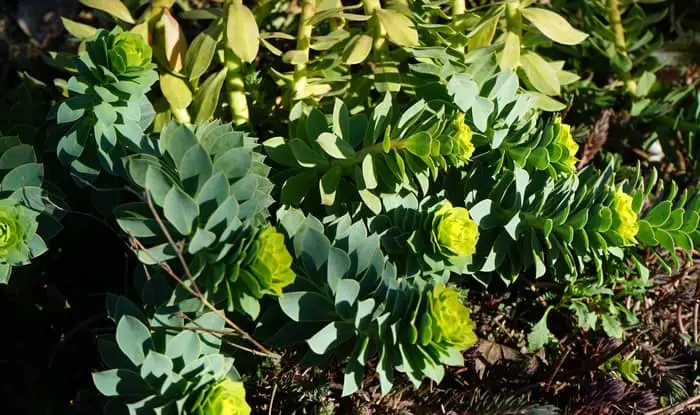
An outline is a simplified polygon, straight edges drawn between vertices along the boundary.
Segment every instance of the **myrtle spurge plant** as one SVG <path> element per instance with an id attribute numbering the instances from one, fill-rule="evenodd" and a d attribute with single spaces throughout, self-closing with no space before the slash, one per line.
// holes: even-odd
<path id="1" fill-rule="evenodd" d="M 65 128 L 60 131 L 56 150 L 61 161 L 70 166 L 73 173 L 90 182 L 103 170 L 111 174 L 123 174 L 122 156 L 138 151 L 148 151 L 150 146 L 144 133 L 153 121 L 155 113 L 146 94 L 158 77 L 155 66 L 151 61 L 152 51 L 144 38 L 136 34 L 124 32 L 118 27 L 111 31 L 99 30 L 85 45 L 85 50 L 73 60 L 78 74 L 67 81 L 67 87 L 70 97 L 57 106 L 54 114 L 57 123 Z"/>
<path id="2" fill-rule="evenodd" d="M 107 306 L 111 318 L 117 322 L 115 336 L 105 336 L 98 341 L 104 363 L 111 368 L 93 374 L 93 380 L 100 392 L 112 398 L 108 406 L 115 410 L 125 410 L 130 414 L 167 412 L 181 414 L 250 414 L 250 408 L 245 400 L 245 390 L 241 383 L 230 378 L 235 371 L 232 358 L 222 356 L 219 352 L 222 340 L 206 330 L 222 330 L 225 322 L 213 312 L 205 313 L 187 324 L 182 317 L 167 319 L 167 325 L 158 315 L 147 321 L 143 321 L 143 314 L 130 315 L 127 310 L 138 310 L 137 306 L 125 298 L 112 296 L 107 298 Z"/>
<path id="3" fill-rule="evenodd" d="M 472 346 L 476 341 L 469 310 L 459 299 L 454 289 L 418 279 L 410 281 L 398 275 L 396 267 L 381 255 L 379 235 L 368 233 L 365 223 L 351 221 L 348 215 L 333 220 L 325 225 L 312 216 L 306 217 L 298 210 L 282 210 L 279 217 L 297 261 L 295 271 L 299 277 L 279 300 L 281 310 L 290 320 L 278 331 L 264 323 L 279 324 L 278 311 L 270 311 L 263 319 L 261 333 L 270 333 L 269 343 L 283 345 L 306 342 L 308 349 L 305 359 L 310 363 L 319 363 L 348 355 L 352 357 L 346 366 L 343 387 L 343 395 L 354 393 L 361 385 L 366 365 L 372 360 L 378 359 L 376 368 L 383 393 L 389 392 L 397 373 L 402 372 L 417 386 L 425 376 L 439 383 L 445 373 L 443 365 L 461 365 L 463 361 L 460 352 Z"/>
<path id="4" fill-rule="evenodd" d="M 115 232 L 135 255 L 126 265 L 140 303 L 108 294 L 106 309 L 115 326 L 97 340 L 105 367 L 92 374 L 95 387 L 108 398 L 108 413 L 224 415 L 276 410 L 247 403 L 276 400 L 257 397 L 244 387 L 269 381 L 237 373 L 232 356 L 255 356 L 239 366 L 253 373 L 263 357 L 272 368 L 283 354 L 293 364 L 327 368 L 333 385 L 341 368 L 342 396 L 388 394 L 406 379 L 418 389 L 427 378 L 436 386 L 447 376 L 498 373 L 506 347 L 524 355 L 547 347 L 539 356 L 524 356 L 534 367 L 522 376 L 551 373 L 548 382 L 505 382 L 508 386 L 533 384 L 532 397 L 565 385 L 582 370 L 562 367 L 589 350 L 590 333 L 620 340 L 655 313 L 646 301 L 670 301 L 661 291 L 680 269 L 690 275 L 700 241 L 700 202 L 693 151 L 698 149 L 695 107 L 670 116 L 694 90 L 695 80 L 661 103 L 648 102 L 660 88 L 644 37 L 627 46 L 622 30 L 640 36 L 641 5 L 623 5 L 631 20 L 622 25 L 618 2 L 573 2 L 407 1 L 244 1 L 202 2 L 163 0 L 150 2 L 81 0 L 110 30 L 64 18 L 67 31 L 81 42 L 76 53 L 51 53 L 47 59 L 70 74 L 45 88 L 52 95 L 47 138 L 31 129 L 32 146 L 14 137 L 0 137 L 0 283 L 48 249 L 44 241 L 56 232 L 56 213 L 95 209 L 84 215 Z M 670 163 L 657 170 L 650 152 L 628 152 L 634 141 L 622 133 L 643 119 L 666 126 L 643 129 L 643 144 L 677 142 L 689 164 Z M 591 54 L 591 44 L 613 59 L 618 82 L 598 88 L 598 73 L 589 74 L 577 59 L 555 60 L 561 55 Z M 591 108 L 628 108 L 628 115 L 604 118 L 588 129 Z M 631 383 L 667 374 L 639 373 L 636 359 L 631 366 L 615 368 Z M 47 191 L 44 174 L 65 179 L 66 203 Z M 689 301 L 676 310 L 680 320 L 692 309 Z M 670 274 L 661 284 L 653 278 L 654 269 Z M 699 340 L 683 333 L 684 351 Z M 25 119 L 11 131 L 28 133 Z M 642 153 L 647 156 L 635 165 L 623 164 Z M 594 372 L 607 360 L 582 366 Z M 47 154 L 46 172 L 35 154 Z M 273 376 L 281 389 L 289 376 Z M 593 89 L 601 97 L 580 99 Z M 519 408 L 493 413 L 526 413 Z M 458 407 L 455 413 L 482 413 Z M 541 370 L 559 360 L 556 370 Z M 445 366 L 470 367 L 451 372 Z M 416 405 L 441 399 L 418 399 Z M 12 103 L 13 112 L 27 107 Z"/>
<path id="5" fill-rule="evenodd" d="M 195 130 L 173 122 L 161 132 L 159 142 L 161 157 L 144 154 L 133 155 L 125 160 L 133 183 L 144 193 L 144 201 L 120 206 L 117 213 L 117 220 L 124 231 L 131 236 L 145 241 L 138 253 L 140 260 L 146 264 L 158 266 L 164 262 L 177 262 L 177 254 L 167 237 L 185 238 L 184 251 L 187 266 L 193 277 L 190 289 L 199 289 L 208 300 L 231 311 L 236 310 L 255 317 L 259 312 L 258 300 L 266 294 L 279 295 L 283 287 L 293 281 L 294 276 L 290 269 L 290 257 L 281 241 L 281 236 L 267 224 L 267 208 L 272 202 L 270 195 L 272 185 L 267 178 L 268 168 L 264 163 L 264 156 L 254 151 L 255 139 L 242 132 L 234 131 L 230 125 L 213 122 L 199 125 Z M 185 301 L 190 297 L 186 291 L 174 290 L 172 301 Z M 164 230 L 157 225 L 157 217 L 162 217 L 169 223 Z"/>
<path id="6" fill-rule="evenodd" d="M 48 192 L 43 188 L 44 168 L 38 161 L 32 146 L 20 143 L 16 136 L 4 136 L 0 135 L 0 284 L 7 284 L 13 268 L 29 264 L 33 258 L 40 256 L 48 250 L 45 240 L 52 237 L 62 227 L 56 218 L 61 214 L 54 209 L 55 203 L 50 200 Z M 40 230 L 40 220 L 42 225 Z"/>

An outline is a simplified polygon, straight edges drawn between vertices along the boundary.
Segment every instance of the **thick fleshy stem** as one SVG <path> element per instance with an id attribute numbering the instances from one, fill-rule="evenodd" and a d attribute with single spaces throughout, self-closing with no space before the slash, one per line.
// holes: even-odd
<path id="1" fill-rule="evenodd" d="M 451 7 L 452 11 L 452 16 L 457 16 L 466 12 L 466 0 L 453 0 L 452 3 Z"/>
<path id="2" fill-rule="evenodd" d="M 234 124 L 239 125 L 246 124 L 249 120 L 249 112 L 247 100 L 245 93 L 245 85 L 242 74 L 242 68 L 243 62 L 232 51 L 227 48 L 224 54 L 224 64 L 227 69 L 225 88 Z"/>
<path id="3" fill-rule="evenodd" d="M 245 83 L 243 77 L 243 62 L 231 49 L 225 48 L 223 59 L 223 63 L 227 70 L 225 86 L 225 91 L 231 112 L 234 125 L 240 125 L 248 123 L 250 118 L 247 100 L 245 93 Z M 230 0 L 230 4 L 243 5 L 242 0 Z"/>
<path id="4" fill-rule="evenodd" d="M 387 153 L 392 150 L 398 151 L 403 150 L 406 146 L 407 139 L 391 139 L 388 145 L 388 152 L 384 142 L 376 143 L 363 148 L 355 153 L 355 154 L 352 158 L 341 160 L 335 160 L 331 163 L 338 166 L 347 167 L 359 164 L 363 162 L 366 155 L 375 155 L 383 153 Z"/>
<path id="5" fill-rule="evenodd" d="M 373 48 L 376 62 L 381 62 L 388 51 L 388 47 L 386 39 L 386 31 L 379 20 L 374 15 L 377 10 L 381 10 L 381 5 L 380 0 L 363 0 L 364 11 L 367 16 L 373 16 L 372 19 L 374 32 L 374 41 Z"/>
<path id="6" fill-rule="evenodd" d="M 345 19 L 342 17 L 336 17 L 338 18 L 334 18 L 330 19 L 329 23 L 331 30 L 332 31 L 333 31 L 344 28 L 346 23 Z M 343 7 L 342 0 L 337 0 L 336 3 L 335 8 L 340 12 L 342 12 Z"/>
<path id="7" fill-rule="evenodd" d="M 294 101 L 296 96 L 305 96 L 304 91 L 307 85 L 307 63 L 309 56 L 312 30 L 313 28 L 311 21 L 316 11 L 316 0 L 302 0 L 302 9 L 297 36 L 297 41 L 296 50 L 302 52 L 304 56 L 303 62 L 296 64 L 292 84 L 290 101 Z"/>
<path id="8" fill-rule="evenodd" d="M 628 53 L 623 24 L 618 2 L 618 0 L 609 0 L 608 3 L 610 28 L 613 33 L 615 46 L 619 53 L 626 57 L 627 57 Z M 624 82 L 627 89 L 630 93 L 634 94 L 636 90 L 636 84 L 628 71 L 620 71 L 620 76 Z"/>
<path id="9" fill-rule="evenodd" d="M 515 2 L 509 2 L 506 6 L 506 22 L 508 31 L 518 36 L 522 36 L 522 14 L 520 8 L 519 3 Z"/>

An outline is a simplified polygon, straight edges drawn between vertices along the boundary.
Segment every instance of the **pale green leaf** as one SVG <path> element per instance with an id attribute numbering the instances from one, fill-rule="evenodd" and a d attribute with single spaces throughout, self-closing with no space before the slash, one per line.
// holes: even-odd
<path id="1" fill-rule="evenodd" d="M 522 10 L 523 17 L 529 21 L 543 34 L 555 42 L 567 45 L 576 45 L 584 41 L 588 35 L 574 28 L 568 23 L 564 17 L 554 12 L 544 9 L 531 7 Z"/>
<path id="2" fill-rule="evenodd" d="M 548 96 L 543 94 L 536 91 L 530 91 L 526 93 L 531 96 L 535 99 L 535 106 L 540 109 L 544 111 L 554 112 L 562 110 L 566 108 L 566 104 L 558 101 Z"/>
<path id="3" fill-rule="evenodd" d="M 228 47 L 244 62 L 252 62 L 258 54 L 260 33 L 254 15 L 247 7 L 241 4 L 234 3 L 229 5 L 228 16 L 226 26 L 226 38 Z"/>
<path id="4" fill-rule="evenodd" d="M 188 107 L 192 101 L 192 94 L 188 85 L 183 79 L 167 73 L 162 73 L 160 77 L 160 83 L 161 91 L 172 108 L 179 109 L 184 109 Z"/>
<path id="5" fill-rule="evenodd" d="M 97 29 L 89 25 L 77 22 L 67 18 L 61 17 L 62 22 L 66 30 L 72 35 L 77 38 L 82 40 L 89 39 L 93 37 L 97 31 Z"/>
<path id="6" fill-rule="evenodd" d="M 202 76 L 208 69 L 214 57 L 219 34 L 219 26 L 216 25 L 198 34 L 192 42 L 186 52 L 184 63 L 184 72 L 189 75 L 189 79 L 196 79 Z"/>
<path id="7" fill-rule="evenodd" d="M 80 3 L 88 7 L 103 11 L 127 23 L 135 24 L 135 22 L 129 10 L 122 1 L 118 0 L 80 0 Z"/>
<path id="8" fill-rule="evenodd" d="M 539 55 L 533 52 L 526 52 L 521 58 L 521 65 L 531 84 L 539 91 L 546 95 L 560 95 L 560 83 L 559 83 L 556 71 Z"/>
<path id="9" fill-rule="evenodd" d="M 470 38 L 467 44 L 469 52 L 490 45 L 492 41 L 499 23 L 500 15 L 495 15 L 485 20 L 481 23 L 471 32 L 467 36 Z"/>
<path id="10" fill-rule="evenodd" d="M 220 71 L 210 76 L 201 86 L 198 90 L 194 98 L 193 111 L 196 123 L 200 123 L 208 120 L 213 117 L 215 111 L 218 105 L 220 95 L 227 73 L 227 69 L 225 68 Z"/>
<path id="11" fill-rule="evenodd" d="M 418 33 L 414 24 L 408 17 L 396 11 L 392 10 L 377 9 L 375 13 L 381 24 L 386 31 L 389 39 L 394 43 L 400 46 L 410 47 L 418 45 Z"/>
<path id="12" fill-rule="evenodd" d="M 520 37 L 516 34 L 510 31 L 505 34 L 505 41 L 499 63 L 500 69 L 505 70 L 516 68 L 520 63 Z"/>
<path id="13" fill-rule="evenodd" d="M 345 49 L 343 55 L 343 61 L 349 65 L 353 65 L 361 63 L 365 61 L 372 49 L 373 39 L 371 36 L 365 34 L 361 34 L 355 36 L 348 44 Z"/>

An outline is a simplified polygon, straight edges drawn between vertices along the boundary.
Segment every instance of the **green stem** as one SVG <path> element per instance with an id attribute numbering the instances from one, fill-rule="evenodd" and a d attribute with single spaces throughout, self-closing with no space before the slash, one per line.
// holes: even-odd
<path id="1" fill-rule="evenodd" d="M 232 116 L 232 120 L 235 125 L 240 125 L 248 123 L 250 118 L 247 100 L 245 93 L 245 83 L 243 77 L 243 63 L 239 57 L 229 48 L 225 48 L 223 56 L 223 64 L 227 69 L 226 79 L 224 87 Z M 232 4 L 243 5 L 242 0 L 228 0 L 226 5 Z M 224 9 L 224 15 L 228 15 L 228 10 Z"/>
<path id="2" fill-rule="evenodd" d="M 457 16 L 466 12 L 466 0 L 453 0 L 452 5 L 452 16 Z"/>
<path id="3" fill-rule="evenodd" d="M 346 22 L 344 18 L 342 17 L 338 17 L 336 18 L 330 19 L 329 24 L 332 32 L 333 31 L 344 28 L 346 23 Z M 343 0 L 337 0 L 335 5 L 334 8 L 341 12 L 343 8 L 342 1 Z"/>
<path id="4" fill-rule="evenodd" d="M 373 48 L 375 56 L 375 61 L 378 63 L 384 60 L 384 56 L 388 53 L 388 47 L 386 39 L 387 34 L 385 29 L 382 25 L 378 18 L 374 15 L 377 10 L 381 10 L 381 5 L 380 0 L 362 0 L 366 16 L 372 16 L 371 23 L 373 25 L 374 33 L 374 39 Z"/>
<path id="5" fill-rule="evenodd" d="M 225 88 L 234 124 L 239 125 L 246 124 L 249 120 L 249 111 L 247 101 L 245 94 L 245 84 L 243 79 L 242 70 L 243 62 L 230 50 L 226 48 L 224 56 L 224 64 L 227 69 Z"/>
<path id="6" fill-rule="evenodd" d="M 508 31 L 518 36 L 522 36 L 522 15 L 519 3 L 515 2 L 510 2 L 506 4 L 506 23 Z"/>
<path id="7" fill-rule="evenodd" d="M 302 9 L 297 36 L 297 41 L 296 50 L 304 53 L 304 62 L 295 65 L 293 83 L 291 93 L 291 101 L 293 101 L 295 96 L 303 94 L 307 84 L 307 62 L 309 57 L 311 38 L 313 26 L 311 25 L 311 21 L 316 11 L 316 0 L 302 0 Z"/>
<path id="8" fill-rule="evenodd" d="M 609 17 L 611 29 L 613 33 L 614 37 L 614 41 L 615 45 L 619 52 L 625 56 L 627 56 L 627 49 L 624 31 L 624 28 L 622 22 L 621 14 L 619 10 L 618 0 L 609 0 Z"/>
<path id="9" fill-rule="evenodd" d="M 628 52 L 627 47 L 622 19 L 619 7 L 618 0 L 609 0 L 608 3 L 610 28 L 613 33 L 615 46 L 619 53 L 626 57 L 628 56 Z M 634 94 L 636 90 L 636 84 L 628 71 L 620 71 L 620 77 L 624 82 L 627 89 L 630 93 Z"/>
<path id="10" fill-rule="evenodd" d="M 332 161 L 335 164 L 344 167 L 348 167 L 354 165 L 362 163 L 362 162 L 367 154 L 375 155 L 380 154 L 385 152 L 383 142 L 379 142 L 363 148 L 355 153 L 355 156 L 349 159 Z M 405 148 L 406 144 L 406 139 L 394 139 L 390 141 L 389 150 L 400 150 Z"/>

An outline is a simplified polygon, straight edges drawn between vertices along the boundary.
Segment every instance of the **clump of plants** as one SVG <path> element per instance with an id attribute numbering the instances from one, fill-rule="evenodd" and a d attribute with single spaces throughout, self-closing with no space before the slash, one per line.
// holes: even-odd
<path id="1" fill-rule="evenodd" d="M 297 385 L 275 402 L 277 387 L 253 389 L 300 367 L 328 373 L 335 411 L 372 404 L 374 412 L 441 408 L 456 413 L 596 413 L 613 404 L 622 414 L 681 404 L 691 409 L 698 379 L 673 370 L 697 368 L 700 217 L 696 133 L 695 86 L 661 86 L 655 73 L 669 65 L 654 57 L 654 31 L 641 21 L 654 6 L 592 0 L 569 2 L 362 1 L 356 5 L 338 0 L 189 2 L 172 0 L 145 2 L 80 0 L 90 19 L 62 21 L 78 48 L 45 57 L 60 73 L 51 86 L 45 138 L 25 143 L 13 135 L 0 138 L 0 282 L 47 251 L 62 216 L 89 196 L 92 216 L 113 227 L 132 254 L 127 295 L 106 294 L 110 329 L 96 340 L 104 366 L 92 374 L 93 383 L 113 413 L 244 414 L 281 409 L 292 414 L 295 396 L 306 396 L 317 409 L 329 410 L 329 399 Z M 652 325 L 674 294 L 694 283 L 695 293 L 677 304 L 681 366 L 659 361 L 658 342 L 670 329 Z M 585 118 L 613 105 L 628 117 L 615 129 L 608 120 Z M 636 157 L 658 141 L 669 158 Z M 605 57 L 608 86 L 588 60 Z M 675 291 L 665 291 L 661 276 L 672 278 Z M 51 166 L 45 176 L 39 157 Z M 588 389 L 574 379 L 591 379 Z"/>

